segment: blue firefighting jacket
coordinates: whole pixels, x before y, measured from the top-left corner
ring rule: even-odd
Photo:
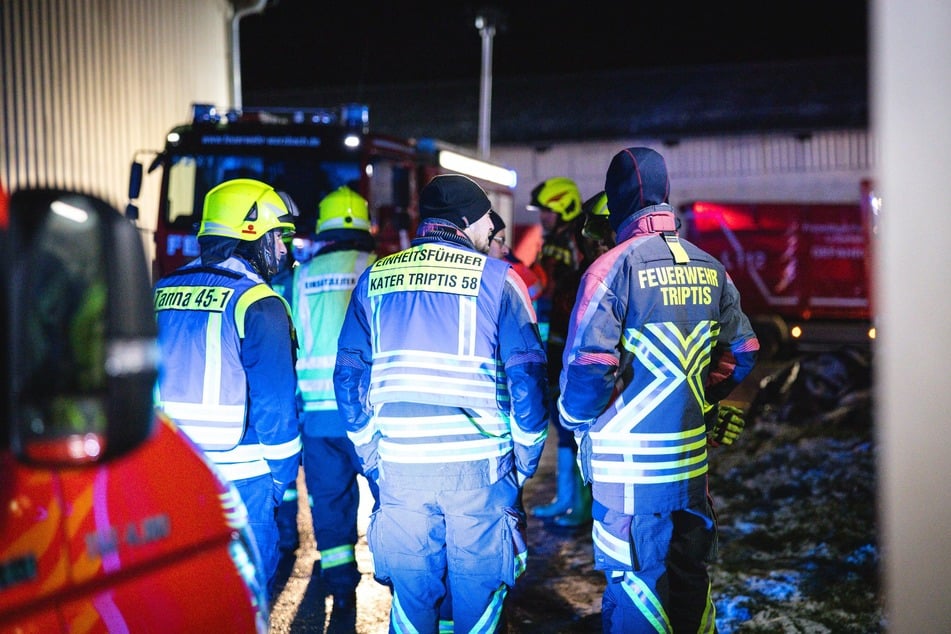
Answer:
[[[759,345],[748,319],[741,309],[739,294],[718,260],[677,236],[672,209],[664,203],[638,212],[619,227],[617,246],[594,262],[584,275],[572,315],[560,384],[559,408],[562,426],[573,431],[580,445],[579,460],[586,479],[592,483],[596,502],[626,515],[671,512],[703,499],[706,485],[707,462],[705,414],[712,406],[711,400],[722,398],[723,385],[733,387],[751,371]],[[732,374],[718,390],[706,388],[713,349],[719,343],[736,358]]]
[[[403,465],[425,478],[425,472],[448,475],[454,465],[483,463],[480,472],[489,476],[477,486],[490,484],[515,468],[521,481],[535,473],[547,434],[545,356],[530,298],[523,282],[506,262],[486,256],[456,243],[416,238],[409,249],[380,259],[363,273],[352,296],[339,344],[334,379],[337,401],[366,473],[374,474],[381,464]],[[465,488],[465,476],[458,475],[458,486]]]
[[[199,258],[160,280],[153,291],[163,365],[156,391],[157,403],[212,459],[226,478],[233,481],[271,474],[275,482],[275,496],[279,500],[285,486],[296,478],[301,444],[295,399],[295,379],[293,367],[293,335],[288,306],[241,258],[232,257],[213,266],[204,266]]]

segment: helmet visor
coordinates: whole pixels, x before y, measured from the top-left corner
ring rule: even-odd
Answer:
[[[590,240],[601,242],[611,239],[612,228],[607,216],[595,215],[589,215],[586,219],[582,229],[582,236]]]
[[[278,216],[279,226],[282,230],[282,237],[286,242],[292,239],[296,231],[296,227],[295,222],[300,215],[298,207],[289,194],[283,191],[276,190],[277,194],[285,205],[289,212],[279,217]]]

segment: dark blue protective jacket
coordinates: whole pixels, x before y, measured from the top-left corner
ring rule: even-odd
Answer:
[[[719,261],[690,243],[676,238],[674,215],[667,203],[640,210],[619,227],[617,246],[594,262],[585,272],[572,316],[561,379],[559,407],[562,425],[574,432],[581,448],[579,459],[598,503],[626,515],[662,513],[685,508],[705,497],[707,465],[705,414],[752,370],[759,345],[748,319],[741,309],[739,294]],[[718,344],[736,359],[732,372],[714,387],[707,387],[714,349]]]

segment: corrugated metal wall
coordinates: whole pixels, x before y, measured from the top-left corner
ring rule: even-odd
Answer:
[[[492,158],[517,170],[519,181],[515,199],[516,223],[534,223],[533,215],[524,211],[532,189],[538,182],[554,176],[566,176],[575,180],[584,199],[602,190],[606,170],[614,154],[625,147],[640,145],[652,147],[664,155],[671,179],[671,201],[675,206],[690,200],[704,199],[740,201],[858,202],[861,180],[872,177],[878,161],[878,149],[871,132],[864,130],[831,130],[817,132],[802,138],[781,134],[766,134],[685,138],[675,145],[668,145],[658,139],[621,139],[605,142],[555,144],[542,151],[534,148],[495,146],[492,150]]]
[[[191,102],[202,101],[223,105],[230,104],[230,29],[231,5],[225,0],[1,0],[0,9],[0,177],[9,189],[29,185],[71,187],[94,193],[123,209],[127,198],[129,164],[137,150],[161,148],[168,128],[188,118]]]

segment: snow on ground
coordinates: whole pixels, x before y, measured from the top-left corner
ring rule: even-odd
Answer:
[[[870,360],[866,352],[845,349],[832,353],[810,355],[794,361],[766,379],[752,405],[747,429],[732,447],[714,451],[711,461],[710,487],[720,520],[720,554],[712,569],[718,628],[721,634],[737,632],[868,633],[885,631],[878,573],[880,560],[876,526],[876,462],[870,392]]]

